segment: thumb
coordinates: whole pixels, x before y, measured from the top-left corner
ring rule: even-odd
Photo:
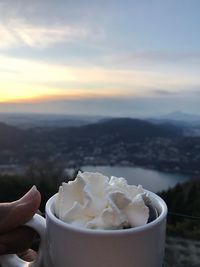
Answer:
[[[0,203],[0,233],[4,233],[9,231],[19,226],[24,224],[31,219],[38,209],[41,201],[41,196],[39,192],[36,187],[37,186],[33,186],[22,198],[16,201],[8,203]]]

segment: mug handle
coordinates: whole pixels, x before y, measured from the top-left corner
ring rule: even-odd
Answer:
[[[36,260],[32,262],[27,262],[21,259],[15,254],[11,254],[0,256],[0,263],[1,267],[41,267],[43,263],[43,252],[45,244],[46,221],[43,217],[37,214],[35,214],[32,219],[24,225],[33,228],[39,234],[40,238],[41,239],[37,257],[36,256]]]

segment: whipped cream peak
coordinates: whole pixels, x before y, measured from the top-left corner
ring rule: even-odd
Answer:
[[[147,223],[149,216],[149,208],[144,204],[143,195],[146,194],[141,186],[128,185],[126,179],[121,177],[120,178],[112,176],[110,179],[102,174],[89,172],[79,172],[75,180],[67,183],[62,183],[62,186],[60,186],[54,206],[55,210],[55,215],[60,219],[65,222],[73,225],[79,227],[95,229],[121,229],[125,227],[134,227],[143,225]]]

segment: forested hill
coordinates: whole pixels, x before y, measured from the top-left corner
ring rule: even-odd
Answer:
[[[200,239],[200,177],[197,178],[189,181],[182,184],[177,184],[174,188],[164,191],[160,193],[161,197],[166,201],[169,211],[168,216],[168,230],[170,234],[180,235],[180,236],[189,238]]]
[[[135,119],[131,119],[122,118],[118,119],[113,119],[101,121],[97,123],[76,127],[57,127],[49,128],[51,127],[43,128],[42,127],[29,130],[23,130],[13,126],[10,126],[4,123],[0,123],[0,147],[5,146],[16,143],[17,144],[22,141],[25,142],[29,142],[37,140],[42,140],[48,142],[53,136],[53,139],[58,141],[62,139],[62,140],[67,142],[69,140],[94,139],[103,138],[106,136],[111,136],[119,141],[126,141],[130,140],[134,141],[136,139],[160,137],[170,137],[177,136],[181,134],[180,128],[170,125],[171,124],[157,125],[146,121]]]
[[[158,137],[162,137],[177,136],[181,134],[181,129],[177,127],[173,126],[169,124],[158,125],[142,120],[137,119],[121,118],[116,119],[111,119],[102,121],[98,123],[88,125],[77,128],[74,130],[73,128],[73,134],[78,137],[86,136],[91,138],[93,137],[98,138],[99,136],[110,135],[116,136],[119,140],[120,138],[124,141],[129,140],[140,139],[148,137],[151,138]]]
[[[78,127],[71,127],[55,128],[50,131],[49,136],[50,137],[54,136],[54,138],[58,138],[64,140],[87,140],[85,139],[94,140],[103,139],[108,138],[113,141],[121,142],[120,141],[126,142],[144,139],[144,138],[167,137],[176,137],[181,135],[183,130],[170,124],[166,124],[158,125],[142,120],[125,118],[120,118],[118,119],[112,119],[100,121],[100,122]]]
[[[187,145],[188,141],[183,140],[182,131],[180,128],[167,124],[154,124],[143,120],[124,118],[103,120],[97,123],[74,127],[38,127],[25,130],[3,124],[0,125],[0,164],[28,164],[36,160],[42,160],[55,159],[61,162],[70,162],[77,166],[91,164],[112,164],[119,165],[125,163],[130,166],[137,165],[171,169],[177,168],[177,161],[180,168],[184,167],[194,170],[196,168],[198,161],[188,165],[185,158],[181,159],[183,153],[182,149]],[[196,150],[194,157],[190,157],[194,151],[190,151],[189,162],[193,158],[196,160]],[[190,149],[194,147],[190,142],[188,148]]]

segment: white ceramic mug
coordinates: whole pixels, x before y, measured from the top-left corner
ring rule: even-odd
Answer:
[[[54,202],[56,195],[50,198],[46,205],[46,220],[39,215],[35,215],[32,220],[25,224],[37,230],[41,238],[41,242],[37,259],[34,262],[28,263],[20,259],[15,255],[5,255],[0,258],[1,267],[88,267],[161,267],[163,263],[165,240],[166,223],[167,207],[164,201],[160,197],[153,193],[149,192],[150,196],[159,216],[151,222],[143,226],[133,228],[118,230],[99,230],[76,228],[59,220],[54,214]]]

